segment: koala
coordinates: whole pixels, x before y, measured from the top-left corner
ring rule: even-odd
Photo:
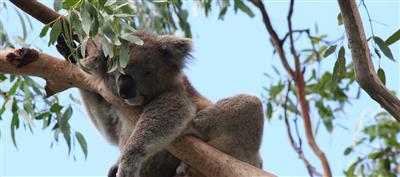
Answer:
[[[128,66],[121,71],[107,72],[107,59],[102,52],[102,38],[96,37],[87,43],[87,51],[88,57],[82,60],[82,64],[90,68],[99,81],[104,81],[114,94],[124,100],[127,104],[141,108],[143,111],[136,123],[125,117],[121,113],[98,94],[90,91],[80,90],[83,102],[88,114],[95,126],[110,143],[118,145],[122,154],[116,164],[111,167],[108,176],[129,177],[178,177],[183,176],[188,177],[203,176],[202,174],[173,156],[164,149],[178,137],[190,134],[198,137],[212,146],[240,160],[261,168],[261,159],[259,155],[264,122],[262,104],[257,97],[243,94],[223,99],[214,104],[201,95],[191,84],[182,71],[187,61],[190,57],[191,45],[190,40],[168,35],[159,36],[139,31],[134,34],[144,41],[143,46],[131,44],[130,49]],[[65,52],[60,44],[57,48]]]

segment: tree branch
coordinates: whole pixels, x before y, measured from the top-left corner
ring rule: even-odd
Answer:
[[[39,76],[47,81],[46,90],[47,94],[51,91],[52,94],[72,87],[76,87],[99,93],[103,97],[114,106],[118,109],[126,116],[136,122],[139,117],[139,113],[142,111],[135,107],[128,106],[119,98],[114,96],[107,88],[102,80],[97,80],[92,76],[84,72],[78,67],[65,61],[31,49],[23,48],[24,49],[6,50],[0,51],[0,73],[6,73],[24,75]],[[167,149],[174,155],[207,176],[224,176],[228,177],[233,176],[239,177],[254,176],[258,176],[273,177],[273,175],[239,160],[229,156],[194,137],[184,137],[172,143]]]
[[[304,163],[310,176],[313,177],[314,175],[318,176],[322,176],[315,168],[306,158],[301,146],[302,146],[300,136],[299,139],[299,145],[297,145],[292,135],[291,127],[289,121],[289,119],[287,113],[287,105],[290,89],[291,91],[291,83],[289,80],[288,85],[288,87],[287,92],[285,97],[284,108],[284,119],[287,131],[288,137],[292,147],[299,157]]]
[[[352,58],[356,75],[356,79],[359,84],[369,95],[373,99],[381,105],[385,109],[400,123],[400,100],[388,90],[385,86],[379,79],[374,69],[374,68],[365,34],[363,27],[361,18],[356,4],[354,0],[338,0],[338,2],[343,19],[350,47],[351,47]]]
[[[300,104],[303,119],[304,127],[308,143],[315,154],[317,155],[321,162],[324,170],[324,176],[328,177],[332,176],[330,168],[329,163],[324,153],[318,146],[315,140],[312,130],[312,124],[311,119],[309,113],[309,109],[308,102],[305,97],[305,83],[303,74],[301,70],[300,61],[299,57],[297,54],[294,46],[292,26],[291,25],[291,17],[293,13],[293,8],[294,0],[291,0],[289,11],[287,19],[288,19],[290,44],[291,52],[294,58],[295,62],[295,70],[291,69],[288,65],[287,59],[283,49],[283,45],[282,41],[278,38],[277,34],[273,28],[263,3],[262,0],[250,0],[260,11],[263,18],[264,23],[269,33],[274,45],[275,50],[278,52],[284,67],[295,83],[297,98]],[[279,42],[273,42],[277,40]]]
[[[10,0],[10,2],[11,2],[19,8],[44,24],[46,24],[50,23],[61,16],[61,15],[56,12],[53,10],[42,4],[36,0],[22,0],[24,1],[18,0]]]
[[[287,59],[283,48],[283,44],[282,40],[280,40],[277,34],[273,28],[269,18],[269,16],[262,1],[263,0],[251,0],[252,3],[259,9],[261,14],[266,28],[270,35],[270,39],[275,49],[279,56],[284,67],[288,74],[291,78],[294,78],[294,72],[290,65],[289,64]]]

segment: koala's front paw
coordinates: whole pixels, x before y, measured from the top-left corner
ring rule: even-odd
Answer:
[[[137,165],[135,164],[123,162],[120,162],[118,166],[116,172],[117,170],[116,177],[139,177],[139,169]]]
[[[118,165],[119,164],[114,164],[109,170],[108,175],[106,176],[111,177],[117,177]]]

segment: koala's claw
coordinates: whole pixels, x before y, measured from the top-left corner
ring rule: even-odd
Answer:
[[[108,173],[108,177],[117,177],[118,167],[118,165],[113,165],[110,169]]]

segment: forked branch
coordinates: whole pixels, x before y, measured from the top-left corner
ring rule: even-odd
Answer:
[[[374,66],[372,61],[361,18],[355,0],[338,0],[338,2],[345,27],[350,47],[351,47],[352,58],[356,75],[356,79],[359,84],[369,95],[373,99],[381,105],[385,109],[400,123],[400,101],[395,95],[391,93],[379,79],[374,69]]]
[[[295,65],[293,70],[289,65],[287,58],[285,53],[283,49],[283,40],[280,39],[276,32],[273,28],[269,17],[262,0],[250,0],[259,10],[263,18],[264,23],[270,36],[273,46],[278,54],[281,60],[282,64],[286,70],[290,78],[294,81],[296,90],[296,95],[299,102],[301,110],[301,114],[303,118],[304,128],[308,143],[313,151],[320,160],[324,170],[324,176],[328,177],[332,177],[330,166],[328,161],[323,151],[319,147],[316,142],[314,137],[311,119],[309,112],[309,108],[308,103],[305,96],[305,82],[303,74],[299,57],[295,49],[293,38],[293,32],[292,27],[291,18],[293,11],[294,0],[291,0],[289,10],[288,16],[287,17],[289,29],[288,35],[290,40],[290,50],[293,57]]]

